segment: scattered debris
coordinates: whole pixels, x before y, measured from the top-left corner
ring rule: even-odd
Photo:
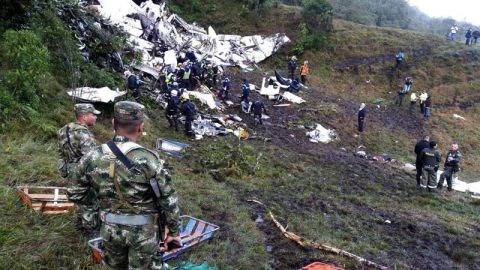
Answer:
[[[289,92],[284,92],[282,95],[283,98],[288,101],[298,104],[304,103],[305,101],[305,100],[296,95],[293,94]]]
[[[216,34],[211,26],[207,30],[194,24],[189,24],[176,14],[169,12],[164,3],[160,5],[155,4],[151,1],[146,1],[139,6],[130,0],[119,0],[115,1],[105,0],[98,0],[100,6],[95,6],[102,16],[109,19],[113,24],[123,27],[126,32],[130,34],[130,41],[137,44],[137,48],[143,50],[144,64],[151,64],[159,61],[154,57],[150,57],[148,52],[153,50],[154,44],[141,38],[144,29],[153,23],[153,18],[160,17],[159,30],[159,39],[178,54],[182,51],[192,51],[198,59],[209,59],[219,65],[228,66],[238,66],[242,68],[250,68],[270,56],[277,51],[286,43],[291,41],[284,33],[279,33],[266,37],[258,35],[251,36],[223,35]],[[147,18],[144,13],[147,7],[150,11]],[[163,63],[168,63],[164,56]]]
[[[465,118],[457,114],[453,114],[453,116],[455,119],[466,120]]]
[[[405,163],[403,167],[406,171],[413,172],[416,170],[416,166],[412,164],[408,163]]]
[[[312,131],[306,132],[306,135],[310,138],[310,142],[317,143],[321,142],[324,143],[328,143],[332,141],[337,135],[336,136],[336,131],[333,129],[327,129],[322,126],[323,125],[317,124],[315,129]]]
[[[200,101],[203,104],[207,105],[209,108],[210,109],[214,110],[215,109],[220,109],[220,108],[214,98],[213,94],[206,94],[196,91],[188,91],[188,93],[189,95],[194,97]]]
[[[167,155],[172,156],[177,158],[181,158],[183,156],[182,151],[190,145],[182,143],[167,139],[159,138],[156,143],[156,149],[165,152]]]
[[[24,203],[30,208],[36,211],[47,214],[59,214],[66,213],[70,212],[74,210],[74,203],[69,201],[66,194],[66,188],[62,187],[51,187],[29,186],[18,186],[17,189],[18,194]]]
[[[238,129],[233,132],[235,136],[236,136],[241,139],[245,140],[249,138],[249,133],[245,130],[242,128],[240,128]]]
[[[72,97],[79,101],[84,102],[95,102],[110,103],[115,101],[115,99],[126,94],[126,91],[119,91],[119,89],[113,90],[107,87],[97,88],[86,87],[77,88],[66,92],[67,94]]]
[[[306,239],[286,230],[286,228],[281,224],[277,220],[271,211],[267,207],[266,205],[261,202],[257,200],[248,200],[246,201],[256,203],[266,208],[272,220],[275,224],[280,230],[285,237],[294,241],[301,246],[306,248],[308,247],[328,252],[344,256],[350,258],[354,259],[359,262],[378,269],[387,270],[388,268],[351,253],[322,243],[319,243]]]

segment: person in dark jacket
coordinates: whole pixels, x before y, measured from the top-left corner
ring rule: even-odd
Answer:
[[[220,90],[219,94],[219,98],[225,100],[230,100],[231,82],[230,78],[227,76],[225,76],[222,83],[222,87]]]
[[[178,131],[178,106],[180,102],[178,97],[178,93],[176,89],[171,91],[171,96],[168,100],[167,106],[165,112],[166,110],[166,117],[169,123],[170,128],[171,127],[175,127],[175,130]]]
[[[476,30],[477,31],[473,31],[472,35],[473,39],[473,42],[472,43],[476,45],[477,43],[477,41],[480,36],[480,31]]]
[[[470,29],[469,28],[465,35],[466,40],[466,44],[467,46],[471,45],[472,42],[471,41],[473,35],[472,34],[472,30]]]
[[[260,125],[263,125],[262,119],[262,115],[263,111],[266,115],[267,113],[267,112],[264,104],[261,98],[259,97],[253,102],[252,106],[252,110],[254,115],[255,125],[257,124],[257,120]]]
[[[359,132],[363,132],[364,131],[365,119],[367,111],[366,104],[364,103],[362,103],[359,110],[358,115],[358,130]]]
[[[288,69],[289,77],[292,81],[294,79],[296,68],[297,70],[297,60],[296,56],[292,56],[291,60],[288,63]]]
[[[429,143],[430,139],[431,138],[427,135],[425,136],[424,136],[422,140],[418,141],[415,146],[414,151],[416,155],[416,163],[415,161],[416,169],[416,176],[417,186],[421,186],[421,180],[423,165],[421,161],[420,155],[422,152],[422,150],[430,147]]]
[[[428,120],[429,116],[430,118],[431,112],[431,104],[432,100],[431,99],[431,95],[428,95],[427,99],[425,100],[424,107],[424,120]]]
[[[180,109],[181,113],[185,116],[185,134],[189,137],[194,137],[195,135],[192,128],[192,122],[193,122],[196,111],[195,105],[190,101],[189,96],[186,92],[181,96],[182,102]]]
[[[437,173],[441,157],[437,149],[437,143],[434,141],[430,141],[429,148],[423,149],[420,155],[420,159],[423,166],[422,169],[423,175],[423,179],[427,180],[426,186],[428,191],[431,192],[437,187]]]
[[[444,181],[446,180],[447,181],[448,191],[452,191],[452,180],[453,174],[454,174],[459,171],[459,164],[461,160],[462,156],[462,155],[458,149],[459,147],[457,143],[453,143],[451,147],[451,148],[447,154],[444,165],[444,172],[440,175],[440,179],[438,184],[437,187],[438,189],[442,189]]]
[[[242,89],[242,93],[241,102],[246,102],[247,104],[249,103],[250,87],[248,81],[245,79],[243,79]]]
[[[141,98],[141,94],[140,87],[141,83],[144,83],[137,75],[133,74],[129,71],[127,71],[125,72],[125,76],[127,79],[127,88],[130,90],[131,94],[134,98],[137,103],[140,103]],[[128,99],[128,94],[127,97]]]

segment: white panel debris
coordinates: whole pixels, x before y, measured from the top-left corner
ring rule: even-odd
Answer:
[[[282,95],[284,99],[288,101],[293,103],[300,104],[305,102],[305,100],[300,97],[296,95],[291,93],[292,92],[284,92]]]
[[[324,143],[328,143],[332,141],[336,136],[336,131],[332,129],[327,129],[322,126],[323,125],[317,124],[316,129],[312,131],[307,132],[306,135],[310,138],[310,142],[316,143],[320,142]]]
[[[153,24],[158,16],[161,22],[157,25],[159,32],[159,39],[164,42],[177,53],[181,51],[193,51],[199,59],[209,59],[218,65],[231,66],[239,66],[242,68],[251,68],[254,64],[262,61],[280,49],[280,47],[291,40],[283,33],[278,33],[267,37],[263,37],[259,35],[240,37],[235,35],[218,35],[211,26],[207,30],[194,24],[189,24],[177,15],[169,13],[164,3],[160,5],[155,4],[151,1],[144,2],[140,7],[130,0],[97,0],[101,4],[96,7],[101,15],[117,25],[123,27],[126,32],[130,34],[130,41],[135,43],[137,48],[143,51],[143,61],[145,64],[151,62],[148,51],[152,50],[154,44],[141,38],[142,32],[142,26]],[[149,13],[145,14],[148,6]]]
[[[214,98],[212,94],[207,94],[201,93],[197,91],[188,91],[188,94],[196,98],[202,103],[206,105],[211,109],[219,109]]]
[[[280,88],[278,85],[277,87],[273,85],[266,85],[266,78],[263,78],[262,81],[262,85],[260,91],[260,95],[273,96],[278,95],[280,92]]]
[[[112,90],[107,87],[98,88],[82,87],[67,91],[68,95],[76,99],[81,101],[92,102],[101,102],[105,103],[114,102],[116,98],[117,98],[126,94],[126,91]]]

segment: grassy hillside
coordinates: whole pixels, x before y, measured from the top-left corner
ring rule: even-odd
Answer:
[[[232,136],[189,141],[181,134],[170,131],[161,111],[150,106],[146,134],[139,142],[153,149],[156,138],[164,137],[186,142],[192,146],[191,152],[182,159],[175,159],[161,155],[167,162],[180,197],[181,212],[218,224],[222,228],[211,241],[179,257],[173,264],[186,260],[197,262],[206,261],[220,269],[298,269],[314,261],[327,261],[348,269],[365,269],[365,266],[341,257],[300,247],[283,237],[263,209],[246,201],[255,198],[267,204],[288,229],[309,239],[341,248],[391,268],[406,269],[480,269],[478,254],[480,246],[480,202],[463,193],[443,194],[427,194],[414,188],[414,176],[393,166],[376,163],[353,157],[352,152],[360,145],[366,146],[367,151],[376,154],[387,153],[403,161],[413,161],[412,149],[415,142],[423,133],[430,133],[439,143],[444,154],[450,141],[458,140],[465,158],[462,178],[477,182],[479,158],[478,101],[478,49],[450,43],[436,37],[409,31],[362,26],[344,21],[336,21],[328,49],[298,55],[300,61],[309,60],[312,68],[310,89],[299,93],[308,103],[284,108],[268,107],[272,120],[266,126],[248,130],[254,135],[271,139],[240,141]],[[0,206],[0,269],[101,269],[91,261],[87,240],[74,229],[74,215],[48,216],[35,213],[24,207],[17,198],[15,188],[18,184],[66,185],[56,172],[56,145],[51,126],[60,126],[73,118],[70,101],[59,93],[54,103],[47,103],[50,111],[37,115],[37,124],[48,123],[49,133],[39,132],[35,125],[20,121],[0,135]],[[217,3],[207,16],[201,16],[195,11],[183,11],[187,19],[196,17],[204,26],[211,24],[218,27],[218,32],[247,34],[285,31],[294,39],[300,19],[299,9],[282,6],[256,21],[253,14],[241,14],[241,4],[229,5]],[[406,76],[414,76],[414,91],[429,91],[433,96],[433,110],[431,119],[424,123],[419,113],[410,114],[406,105],[401,108],[394,106],[395,92]],[[260,66],[259,70],[245,74],[233,68],[235,91],[240,91],[240,79],[246,75],[259,86],[264,73],[276,68],[285,73],[286,61],[292,47],[287,47]],[[311,144],[298,125],[317,123],[336,129],[340,140],[327,145]],[[103,142],[112,136],[110,124],[111,107],[103,107],[104,113],[93,131],[99,142]],[[360,102],[366,102],[370,108],[365,135],[356,138],[356,114]],[[403,70],[392,72],[393,56],[400,47],[405,51],[407,59]],[[465,121],[454,120],[453,113],[465,116]],[[248,124],[252,124],[250,116],[241,115]],[[123,83],[112,75],[118,85]]]

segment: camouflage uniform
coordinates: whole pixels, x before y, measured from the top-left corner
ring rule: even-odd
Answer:
[[[98,195],[97,199],[100,206],[100,214],[102,221],[100,234],[104,241],[104,262],[112,269],[163,269],[162,257],[159,249],[160,237],[158,222],[167,227],[172,237],[178,236],[179,216],[179,211],[177,203],[177,194],[171,183],[171,179],[168,173],[163,167],[163,161],[159,159],[157,154],[131,141],[124,136],[116,135],[112,141],[129,160],[133,166],[129,169],[112,152],[107,144],[100,145],[80,160],[74,178],[78,182],[74,189],[69,190],[72,200],[83,203],[89,199],[88,192],[93,189]],[[115,104],[115,121],[143,121],[144,115],[144,106],[135,102],[123,101]],[[154,193],[153,185],[157,186],[160,196],[156,197]]]
[[[72,122],[64,126],[57,132],[58,138],[58,150],[61,158],[59,161],[58,167],[62,177],[70,179],[72,173],[80,158],[97,146],[93,134],[88,129],[87,125]],[[80,205],[76,204],[76,212],[81,226],[86,229],[94,229],[98,227],[98,207],[91,205]],[[100,114],[100,112],[96,110],[92,104],[85,103],[87,104],[76,104],[74,107],[76,114],[89,113]]]

